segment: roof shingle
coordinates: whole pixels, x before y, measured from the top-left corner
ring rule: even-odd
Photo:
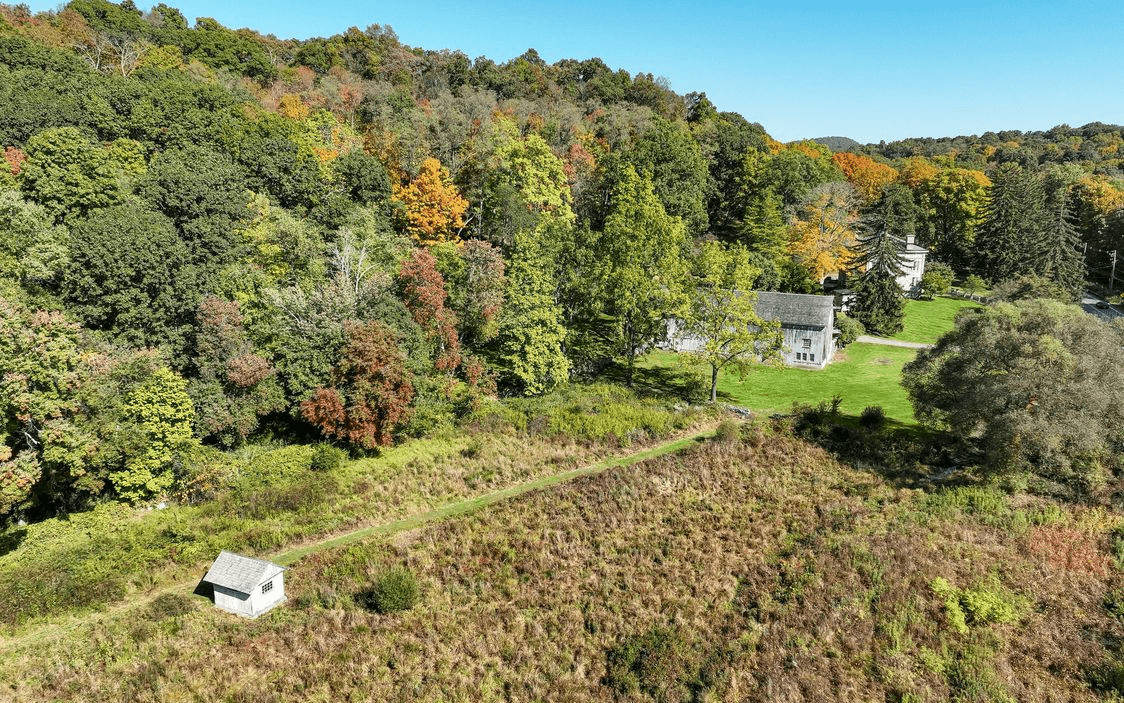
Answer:
[[[247,557],[223,550],[216,559],[203,579],[206,582],[243,593],[249,594],[259,583],[280,573],[284,568],[270,562]]]
[[[833,296],[798,294],[758,291],[755,309],[760,318],[770,321],[776,320],[786,324],[825,328],[831,324],[834,301]]]

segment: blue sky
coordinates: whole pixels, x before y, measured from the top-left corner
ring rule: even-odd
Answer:
[[[1119,29],[1124,23],[1124,3],[1100,1],[946,2],[732,2],[723,0],[707,3],[573,0],[561,2],[475,0],[378,3],[338,2],[166,0],[189,17],[209,16],[232,28],[245,26],[281,37],[329,36],[350,26],[391,25],[404,43],[429,49],[460,49],[471,58],[483,55],[502,63],[534,47],[546,61],[599,56],[611,67],[666,76],[675,92],[704,91],[720,110],[737,111],[783,141],[820,136],[846,136],[865,142],[920,136],[950,136],[1008,129],[1036,130],[1064,123],[1076,126],[1093,121],[1124,123],[1124,43]],[[33,11],[57,7],[56,2],[30,2]]]

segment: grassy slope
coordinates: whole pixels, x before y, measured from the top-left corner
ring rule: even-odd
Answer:
[[[1121,523],[1115,514],[1012,499],[984,489],[957,489],[934,494],[894,488],[876,476],[842,467],[822,451],[799,441],[751,429],[740,442],[715,442],[526,495],[404,535],[380,537],[296,562],[286,577],[290,603],[254,622],[217,612],[199,599],[178,596],[97,621],[56,641],[5,649],[0,664],[18,700],[473,700],[613,701],[609,663],[624,661],[611,680],[633,700],[712,700],[795,701],[1095,700],[1086,683],[1102,672],[1124,630],[1102,605],[1120,578],[1105,549],[1107,534]],[[355,599],[381,570],[404,563],[419,579],[422,600],[406,614],[378,615],[364,610]],[[936,578],[984,596],[951,600],[971,604],[963,633],[953,625],[947,598],[932,589]],[[658,653],[628,668],[628,644],[646,635]]]
[[[905,305],[904,330],[891,339],[929,344],[934,343],[944,333],[952,329],[956,314],[963,308],[979,308],[979,303],[951,298],[939,297],[930,300],[906,300]]]
[[[663,403],[637,400],[619,389],[577,387],[555,397],[507,405],[503,417],[488,415],[479,420],[486,426],[455,432],[442,438],[410,441],[374,457],[347,463],[328,475],[308,470],[311,447],[286,447],[234,462],[232,475],[220,481],[228,485],[214,500],[196,506],[176,505],[161,511],[141,511],[108,502],[92,511],[0,531],[0,626],[43,620],[110,604],[165,584],[199,577],[221,548],[257,555],[275,554],[280,548],[421,514],[463,500],[582,467],[619,453],[622,442],[640,446],[711,419],[699,409],[670,410]],[[517,431],[507,422],[511,419],[534,426],[528,431]]]

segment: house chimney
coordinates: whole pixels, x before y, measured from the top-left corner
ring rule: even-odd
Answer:
[[[915,244],[915,234],[906,234],[906,246],[910,246]]]

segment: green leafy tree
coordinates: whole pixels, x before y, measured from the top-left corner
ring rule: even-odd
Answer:
[[[108,151],[96,144],[76,127],[62,127],[42,131],[29,139],[26,148],[28,158],[21,169],[20,180],[23,189],[57,221],[69,216],[82,216],[97,208],[103,208],[120,201],[122,194],[119,182],[119,169]]]
[[[710,369],[710,402],[716,402],[718,375],[725,368],[735,368],[743,378],[750,366],[760,360],[778,359],[783,340],[779,322],[762,320],[755,311],[757,295],[750,289],[759,272],[751,265],[748,251],[738,245],[727,247],[718,242],[703,242],[692,261],[693,284],[690,293],[690,311],[684,322],[684,331],[702,341],[702,346],[691,354]]]
[[[952,267],[942,262],[936,261],[928,261],[920,282],[921,287],[927,295],[942,295],[948,293],[954,280],[954,273]]]
[[[157,368],[147,380],[128,395],[123,407],[123,419],[132,426],[134,443],[125,454],[122,467],[108,473],[117,494],[131,502],[164,494],[173,487],[175,466],[194,445],[192,430],[194,411],[184,380],[166,368]]]
[[[958,271],[966,271],[970,265],[982,208],[986,202],[991,181],[980,171],[960,168],[950,168],[941,170],[920,181],[916,188],[916,198],[922,214],[921,240],[942,260],[951,262]]]
[[[506,271],[505,304],[498,321],[498,333],[494,342],[496,362],[503,384],[525,395],[537,395],[550,391],[568,378],[570,364],[562,348],[567,332],[562,323],[562,311],[554,299],[555,283],[551,275],[550,260],[537,233],[517,233]]]
[[[613,198],[613,208],[606,220],[598,247],[607,264],[602,291],[607,311],[613,319],[611,343],[616,355],[625,359],[627,382],[631,387],[636,358],[651,345],[666,339],[668,321],[685,311],[687,300],[684,285],[687,270],[684,254],[687,243],[686,231],[680,219],[667,214],[656,195],[650,178],[638,175],[631,166],[626,166]]]
[[[97,210],[87,218],[76,222],[71,231],[69,265],[63,279],[63,295],[74,314],[91,328],[109,331],[118,339],[136,348],[164,346],[179,360],[186,346],[200,294],[189,250],[167,218],[133,201],[121,205]]]
[[[237,249],[241,242],[236,232],[249,220],[251,213],[247,207],[250,195],[241,171],[230,158],[204,147],[192,146],[164,152],[153,158],[141,190],[142,195],[174,223],[181,237],[190,246],[193,263],[215,269],[237,255]]]
[[[64,226],[54,225],[45,208],[22,198],[17,191],[0,191],[0,295],[19,297],[42,290],[50,290],[57,286],[62,271],[66,265],[69,234]]]
[[[903,380],[918,419],[948,430],[969,448],[978,452],[986,471],[1026,470],[1084,491],[1095,487],[1105,478],[1107,461],[1124,440],[1124,357],[1120,354],[1124,333],[1119,326],[1109,326],[1075,306],[1055,301],[1037,299],[994,305],[959,317],[955,328],[903,369]]]
[[[87,476],[87,459],[95,444],[94,439],[76,424],[82,411],[77,391],[81,383],[84,350],[79,327],[59,313],[27,310],[0,297],[0,516],[16,510],[60,504],[75,507],[82,498],[98,492],[102,486]]]
[[[668,214],[682,219],[689,235],[696,236],[705,233],[708,227],[707,201],[709,193],[709,171],[698,145],[684,122],[656,118],[649,128],[635,140],[625,156],[627,162],[632,164],[638,173],[647,173],[651,178],[654,191]]]

